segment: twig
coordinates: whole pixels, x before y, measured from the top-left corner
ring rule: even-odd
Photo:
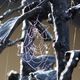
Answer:
[[[3,13],[4,14],[0,16],[0,20],[2,20],[8,17],[13,14],[13,13],[21,10],[22,10],[25,6],[28,12],[29,10],[29,8],[33,8],[34,5],[35,7],[38,3],[39,2],[34,2],[28,5],[22,5],[17,8],[13,9],[14,10],[9,9],[9,10]]]
[[[76,5],[72,7],[65,11],[65,12],[68,16],[69,20],[70,18],[74,18],[76,14],[80,12],[80,4]]]
[[[10,46],[15,45],[15,44],[23,41],[23,38],[19,38],[21,39],[16,39],[15,41],[11,40],[8,41],[10,42],[6,45],[10,47]]]
[[[28,19],[36,14],[39,14],[42,8],[41,7],[37,7],[33,9],[20,16],[19,18],[13,26],[14,26],[8,36],[7,35],[5,41],[1,44],[0,45],[0,54],[8,45],[9,47],[9,39],[13,33],[16,28],[20,25],[20,22],[21,24],[23,20]],[[15,43],[14,41],[13,43]]]
[[[3,13],[4,14],[0,16],[0,19],[1,21],[6,18],[13,14],[15,12],[20,10],[24,8],[24,6],[21,6],[17,8],[12,10],[10,9],[7,11]]]

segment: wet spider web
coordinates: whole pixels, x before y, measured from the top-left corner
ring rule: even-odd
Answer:
[[[40,34],[38,30],[35,25],[33,25],[31,24],[25,32],[26,33],[25,36],[23,48],[22,60],[26,62],[31,68],[35,70],[44,69],[49,69],[55,61],[55,59],[52,55],[48,56],[49,52],[47,51],[50,49],[49,46],[50,44],[47,45],[45,42],[43,37],[41,35],[46,31],[44,31]],[[48,29],[47,27],[46,29]]]

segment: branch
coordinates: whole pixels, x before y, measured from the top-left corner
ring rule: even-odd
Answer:
[[[33,16],[40,13],[42,8],[41,7],[36,7],[36,8],[34,8],[31,10],[22,15],[19,17],[17,19],[15,18],[15,21],[13,25],[11,25],[11,22],[13,23],[14,19],[13,19],[13,21],[11,21],[12,19],[8,20],[11,21],[11,22],[8,22],[8,21],[4,23],[4,25],[1,26],[1,30],[5,31],[5,28],[7,28],[9,26],[10,27],[10,30],[8,30],[8,32],[7,32],[6,33],[4,32],[4,34],[3,34],[5,36],[1,37],[1,43],[0,43],[0,54],[8,46],[8,43],[9,43],[9,39],[15,30],[20,25],[20,23],[22,23],[23,20],[31,18]],[[2,33],[0,34],[0,37]],[[7,24],[7,26],[5,26]],[[4,38],[2,39],[2,38]],[[8,24],[7,24],[8,23]],[[3,27],[2,26],[3,26]],[[2,31],[1,31],[2,32]]]
[[[44,41],[51,41],[53,37],[52,36],[48,30],[46,29],[45,28],[46,25],[44,25],[39,21],[37,21],[36,25],[35,25],[42,37],[43,37]]]
[[[2,20],[8,17],[13,14],[13,13],[21,10],[22,10],[25,6],[27,11],[26,12],[30,11],[29,10],[29,8],[33,8],[39,3],[36,1],[32,2],[31,4],[27,5],[22,5],[17,8],[13,9],[14,10],[9,9],[9,10],[3,13],[4,14],[0,16],[0,20]]]
[[[72,78],[72,74],[74,69],[77,65],[80,59],[80,50],[70,50],[72,51],[67,51],[65,55],[65,59],[67,63],[64,70],[62,72],[60,76],[60,80],[68,80],[66,79],[71,80]]]
[[[7,11],[3,13],[4,14],[0,16],[0,19],[1,21],[6,18],[13,14],[13,13],[18,11],[24,8],[24,6],[21,6],[17,8],[12,10],[10,9]]]
[[[68,5],[67,7],[68,3],[67,5],[67,0],[57,0],[53,1],[53,8],[55,8],[51,10],[54,10],[54,14],[53,12],[54,17],[53,21],[51,21],[55,23],[54,27],[55,29],[54,33],[55,31],[55,36],[56,40],[55,43],[55,47],[57,54],[58,58],[57,56],[58,60],[58,72],[59,70],[58,75],[58,79],[61,80],[71,80],[72,76],[72,73],[75,67],[77,66],[78,61],[77,59],[76,63],[74,58],[73,59],[70,66],[69,67],[70,68],[66,69],[64,68],[68,68],[66,67],[69,62],[65,61],[64,60],[65,52],[69,50],[69,35],[68,26],[66,24],[67,20],[68,20],[74,17],[80,10],[80,4],[79,4],[68,9]],[[77,52],[79,54],[78,58],[79,56],[79,61],[80,59],[80,52],[74,51],[74,53],[75,53],[73,57],[76,57],[75,56]],[[64,75],[65,70],[69,70],[67,71],[66,72]],[[72,65],[73,62],[75,64]],[[72,56],[72,51],[71,54]],[[53,17],[52,15],[52,19]],[[68,56],[69,58],[69,55]]]
[[[68,29],[69,29],[67,25],[66,24],[66,18],[65,20],[66,16],[66,13],[65,12],[68,8],[67,0],[55,0],[51,3],[53,4],[53,9],[51,9],[53,13],[52,13],[54,16],[55,17],[51,20],[55,20],[51,22],[54,22],[56,24],[53,25],[55,29],[54,31],[55,35],[55,44],[54,42],[55,46],[55,49],[57,54],[58,62],[58,78],[59,78],[62,71],[64,70],[65,66],[65,62],[63,61],[64,59],[65,52],[69,50],[69,33]]]
[[[70,18],[74,18],[76,14],[80,12],[80,4],[76,5],[70,8],[66,11],[65,11],[68,16],[69,20]]]
[[[20,6],[17,8],[12,10],[10,9],[7,11],[3,13],[4,14],[0,16],[0,19],[1,21],[6,18],[13,14],[13,13],[21,10],[25,7],[26,7],[26,12],[35,7],[42,6],[44,6],[48,1],[49,0],[44,0],[39,3],[39,1],[35,1],[28,5],[24,5],[26,4]]]
[[[10,42],[6,45],[10,47],[11,46],[15,45],[16,43],[23,42],[23,38],[19,38],[21,39],[16,39],[15,41],[11,40],[8,41]]]
[[[80,4],[73,6],[70,8],[66,10],[65,9],[64,15],[65,13],[64,20],[67,21],[74,18],[76,15],[77,14],[79,13],[80,15]],[[49,15],[49,23],[54,23],[52,17],[53,17],[51,13]]]
[[[45,0],[39,4],[39,6],[36,7],[31,10],[20,16],[20,17],[17,17],[17,19],[15,18],[16,21],[14,23],[13,25],[11,25],[11,22],[9,22],[10,23],[6,22],[2,26],[5,26],[6,24],[9,25],[9,27],[11,26],[12,28],[10,29],[10,31],[8,32],[8,35],[7,32],[6,32],[6,35],[4,34],[5,38],[1,39],[2,41],[0,41],[1,43],[0,43],[0,54],[8,46],[8,43],[9,43],[9,39],[17,27],[19,26],[20,23],[22,23],[23,20],[27,19],[28,21],[31,17],[35,16],[36,14],[40,14],[41,11],[42,11],[42,7],[40,7],[40,5],[44,4],[43,5],[46,4],[46,3],[48,0]],[[18,8],[19,9],[13,10],[13,12],[22,8],[22,7]],[[12,20],[14,20],[14,18],[13,19],[11,18],[11,20],[8,20],[13,22]],[[4,30],[4,28],[2,30],[6,31]],[[8,23],[8,24],[7,23]],[[7,28],[7,27],[6,27]],[[2,34],[2,33],[1,34]],[[3,40],[4,39],[4,40]]]

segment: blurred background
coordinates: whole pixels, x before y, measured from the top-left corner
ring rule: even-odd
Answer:
[[[15,46],[9,47],[4,50],[2,54],[0,54],[0,80],[7,80],[7,74],[10,70],[14,70],[19,72],[20,67],[20,63],[18,62],[20,62],[20,58],[18,57],[19,51],[18,53],[19,49],[20,48],[17,48],[16,44]],[[80,49],[80,21],[79,23],[80,19],[80,15],[75,15],[77,16],[73,19],[75,20],[71,20],[68,22],[70,35],[70,47],[71,51],[73,49]],[[16,3],[12,2],[14,3],[9,3],[9,1],[7,0],[0,0],[0,14],[1,16],[3,12],[9,9],[12,9],[19,6],[20,5],[20,1],[19,1]],[[71,80],[80,80],[80,75],[79,77],[80,71],[80,63],[78,63],[78,65],[75,69],[73,73],[73,79]],[[12,36],[12,39],[16,39],[16,38],[20,37],[21,33],[21,29],[22,25],[21,23],[20,27],[17,28],[17,29]],[[41,44],[46,44],[49,48],[48,50],[50,54],[54,54],[52,46],[52,42],[48,42],[44,43],[43,39],[42,41],[41,39]],[[44,21],[43,23],[48,26],[48,29],[51,33],[53,36],[53,28],[49,26],[52,26],[48,24]],[[21,14],[21,12],[17,12],[15,13],[8,18],[16,16]],[[35,41],[35,44],[38,45],[38,41],[40,41],[40,39],[39,39]],[[7,20],[5,18],[5,20],[3,22]],[[42,46],[43,47],[45,45],[42,45]],[[76,2],[76,0],[74,1]],[[80,0],[77,0],[78,1]]]

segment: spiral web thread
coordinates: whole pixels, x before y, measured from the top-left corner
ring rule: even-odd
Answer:
[[[48,54],[47,48],[49,51],[47,44],[44,45],[43,37],[41,37],[41,35],[38,31],[38,30],[34,25],[30,25],[28,29],[27,31],[26,29],[26,35],[25,36],[23,49],[25,49],[23,51],[22,60],[26,62],[31,68],[35,70],[44,69],[48,69],[53,63],[53,61],[52,61],[49,63],[46,62],[49,60],[49,57],[45,56],[45,54]],[[40,40],[38,44],[40,44],[38,46],[34,43],[37,41],[34,41],[35,36],[38,40],[39,36],[41,40]],[[40,56],[35,56],[39,54],[36,53],[40,53]],[[44,32],[43,30],[43,32],[42,35]],[[43,55],[44,53],[44,57]],[[43,45],[45,46],[42,46]]]

